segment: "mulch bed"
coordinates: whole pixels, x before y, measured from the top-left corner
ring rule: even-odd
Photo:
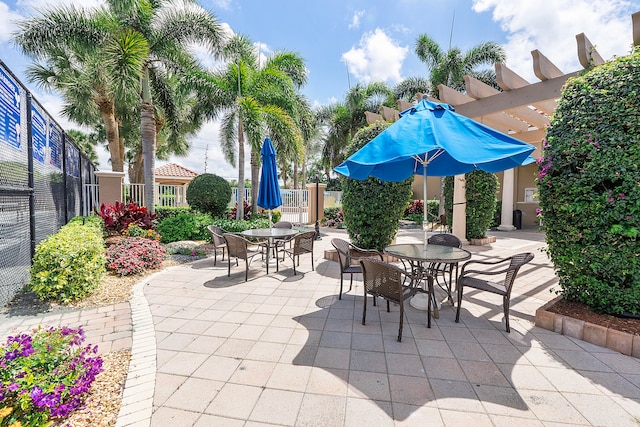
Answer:
[[[621,331],[635,335],[640,335],[640,319],[618,317],[610,315],[594,313],[585,305],[581,303],[566,301],[560,298],[554,305],[547,307],[547,311],[567,316],[595,324],[601,326]]]

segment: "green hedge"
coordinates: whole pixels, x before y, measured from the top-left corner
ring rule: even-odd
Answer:
[[[43,300],[54,300],[64,304],[87,297],[93,289],[98,287],[105,272],[105,249],[101,228],[92,220],[86,225],[81,225],[80,220],[76,220],[63,227],[55,234],[40,242],[37,246],[30,273],[29,288]]]
[[[539,161],[538,179],[539,195],[549,253],[559,278],[560,292],[565,299],[585,303],[595,311],[616,314],[626,312],[638,314],[640,310],[640,143],[640,51],[636,48],[631,55],[618,58],[567,82],[563,91],[543,145],[543,156]]]
[[[166,219],[175,217],[181,214],[189,213],[193,212],[192,211],[191,207],[187,206],[163,206],[155,205],[155,213],[157,216],[157,224]]]
[[[402,182],[384,182],[376,178],[368,178],[362,181],[344,177],[342,183],[343,192],[342,203],[345,224],[351,241],[357,246],[364,248],[381,250],[391,243],[399,227],[399,222],[403,215],[412,193],[413,176]],[[347,150],[346,156],[351,155],[387,128],[389,124],[377,122],[357,132]]]
[[[206,227],[212,224],[213,220],[212,215],[192,212],[190,213],[185,213],[165,219],[158,224],[157,231],[161,234],[161,243],[168,243],[187,240],[210,240],[210,234]]]

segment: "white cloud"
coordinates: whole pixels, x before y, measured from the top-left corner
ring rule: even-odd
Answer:
[[[374,32],[365,33],[360,40],[358,48],[353,48],[347,52],[343,53],[342,60],[347,64],[349,71],[359,79],[366,83],[380,81],[388,81],[397,82],[403,79],[400,72],[404,60],[408,52],[408,47],[404,46],[400,46],[397,42],[388,37],[386,33],[378,27]]]
[[[9,41],[17,28],[14,21],[23,18],[19,14],[11,10],[7,4],[3,2],[0,2],[0,44]]]
[[[225,10],[230,10],[231,8],[232,0],[214,0],[213,3],[216,8],[219,8]]]
[[[356,11],[353,16],[351,22],[348,26],[349,29],[358,29],[360,25],[360,21],[365,12],[364,10],[359,10],[361,11]]]
[[[511,0],[474,0],[473,10],[477,12],[492,11],[494,21],[498,22],[508,35],[505,47],[507,54],[507,65],[523,77],[533,83],[539,80],[533,75],[531,51],[537,49],[565,73],[572,72],[581,69],[577,56],[576,34],[584,33],[605,60],[629,53],[632,42],[631,12],[633,12],[631,2],[626,0],[611,0],[604,2],[600,0],[554,0],[541,7],[539,0],[522,0],[515,2]]]

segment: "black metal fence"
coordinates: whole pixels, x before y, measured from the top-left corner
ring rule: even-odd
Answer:
[[[29,280],[29,269],[36,244],[55,232],[72,218],[87,211],[85,206],[93,206],[93,201],[84,199],[83,185],[96,183],[95,168],[81,153],[64,131],[0,59],[0,306],[6,305]]]

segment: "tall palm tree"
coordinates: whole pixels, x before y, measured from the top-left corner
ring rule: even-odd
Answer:
[[[322,156],[322,162],[328,178],[328,171],[339,164],[344,160],[344,151],[353,136],[359,129],[367,125],[365,111],[378,111],[382,105],[395,107],[393,92],[387,85],[381,82],[375,82],[366,85],[358,83],[348,91],[343,102],[320,108],[317,113],[320,121],[326,128],[326,133]]]
[[[105,7],[94,9],[77,9],[73,7],[63,7],[46,12],[42,18],[31,18],[21,23],[16,40],[26,53],[39,58],[50,58],[61,52],[89,53],[99,59],[95,68],[106,71],[106,100],[113,101],[120,99],[112,94],[122,91],[128,94],[132,91],[137,94],[140,114],[140,132],[144,156],[145,200],[147,207],[153,212],[154,171],[157,125],[152,94],[163,100],[163,108],[169,124],[175,123],[172,119],[179,112],[166,83],[168,76],[186,74],[199,67],[189,49],[193,42],[206,46],[213,54],[218,54],[224,41],[223,30],[213,15],[200,7],[196,0],[139,0],[135,1],[107,0]],[[120,137],[107,127],[110,150],[120,143]],[[110,119],[115,116],[115,106],[106,102]]]
[[[503,47],[494,42],[483,42],[471,48],[464,54],[458,47],[451,47],[446,52],[429,35],[423,34],[417,38],[415,45],[415,51],[419,59],[426,64],[430,72],[431,94],[436,97],[439,95],[437,85],[444,84],[459,91],[464,91],[464,76],[468,75],[477,78],[487,84],[497,88],[495,71],[489,67],[482,70],[481,66],[492,66],[498,62],[505,62],[506,56]]]
[[[258,178],[261,144],[266,136],[270,136],[279,154],[286,157],[300,151],[301,136],[295,120],[298,105],[295,89],[306,82],[306,69],[302,60],[296,53],[277,53],[271,56],[261,65],[249,39],[240,35],[234,37],[227,46],[225,52],[230,61],[225,66],[212,73],[201,74],[197,79],[202,96],[196,112],[204,111],[208,118],[222,118],[221,132],[222,150],[227,160],[235,167],[237,159],[239,183],[245,182],[244,170],[245,158],[245,143],[249,144],[251,156],[252,172],[252,199],[257,200]],[[238,191],[237,220],[244,217],[244,191]]]

